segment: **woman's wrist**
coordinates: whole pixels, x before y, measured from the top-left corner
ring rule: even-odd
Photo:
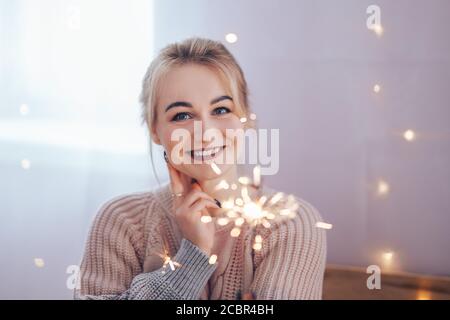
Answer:
[[[198,244],[192,241],[190,242],[193,242],[191,243],[195,245],[209,257],[210,256],[212,251],[212,247],[210,245],[202,244]],[[187,239],[187,240],[191,241],[188,239]]]

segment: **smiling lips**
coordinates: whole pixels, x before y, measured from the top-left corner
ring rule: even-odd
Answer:
[[[187,153],[190,153],[192,159],[196,160],[200,160],[202,161],[212,159],[216,157],[226,146],[221,146],[219,147],[206,148],[199,150],[192,150]]]

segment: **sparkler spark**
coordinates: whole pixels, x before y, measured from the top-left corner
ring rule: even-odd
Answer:
[[[217,261],[217,255],[213,254],[212,254],[209,259],[209,264],[215,264]]]
[[[253,170],[253,173],[254,185],[258,187],[260,185],[261,175],[261,171],[259,166],[255,166]]]
[[[218,219],[217,223],[222,226],[232,222],[233,227],[229,234],[233,237],[238,237],[245,223],[252,227],[260,225],[266,228],[270,228],[273,222],[278,220],[294,218],[297,214],[299,205],[296,199],[293,195],[286,195],[282,192],[278,192],[270,196],[262,194],[261,171],[259,166],[255,166],[253,170],[253,179],[243,176],[238,178],[239,186],[235,184],[230,184],[223,180],[218,184],[218,188],[224,189],[225,184],[233,190],[240,188],[240,195],[234,198],[230,198],[222,202],[222,207],[225,216]],[[263,240],[261,235],[256,235],[254,240],[253,249],[258,250],[262,249]],[[250,194],[250,189],[257,191]]]
[[[152,250],[153,253],[161,258],[163,262],[162,269],[162,274],[166,273],[168,266],[173,272],[178,266],[178,268],[182,266],[181,264],[175,261],[170,257],[167,244],[164,241],[163,245],[163,249],[162,252],[157,252],[159,251]]]
[[[225,190],[229,189],[230,186],[229,185],[225,180],[221,180],[219,184],[217,185],[215,189],[218,190],[225,189]]]
[[[201,221],[204,223],[208,223],[212,221],[212,217],[210,216],[204,215],[206,216],[202,216],[201,219]]]
[[[220,175],[222,172],[220,168],[218,167],[216,163],[212,162],[211,165],[212,170],[218,175]]]
[[[333,225],[331,224],[319,221],[320,222],[317,222],[315,226],[319,228],[326,229],[332,229]]]

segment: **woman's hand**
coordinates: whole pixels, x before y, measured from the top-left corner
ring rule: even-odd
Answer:
[[[214,242],[215,228],[215,224],[211,222],[201,222],[201,216],[211,216],[206,208],[219,208],[214,199],[204,192],[202,190],[200,186],[197,182],[192,183],[191,178],[176,170],[168,161],[167,165],[171,182],[171,189],[174,196],[173,207],[175,218],[182,233],[184,238],[196,245],[210,256]]]
[[[253,291],[247,292],[243,294],[242,295],[241,291],[238,291],[237,296],[237,300],[256,300],[256,296],[254,292]]]

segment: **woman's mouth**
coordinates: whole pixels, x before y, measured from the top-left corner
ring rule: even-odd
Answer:
[[[202,161],[209,160],[215,158],[218,154],[224,150],[226,146],[222,146],[207,148],[196,150],[192,150],[188,152],[193,160],[198,160]]]

